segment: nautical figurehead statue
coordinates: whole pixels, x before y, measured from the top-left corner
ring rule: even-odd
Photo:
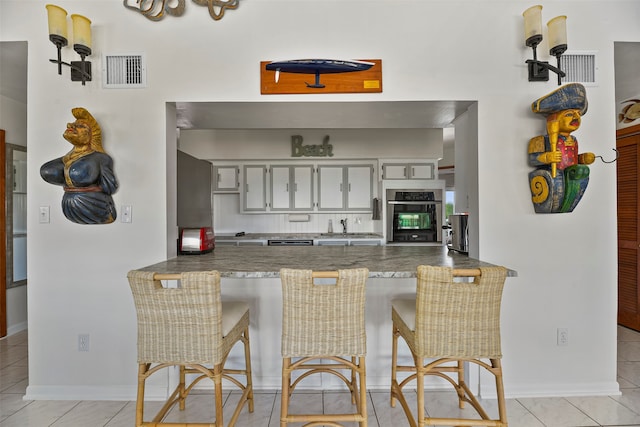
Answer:
[[[572,212],[582,198],[589,181],[589,165],[595,161],[594,152],[578,153],[578,140],[570,134],[580,127],[582,116],[586,113],[588,105],[584,86],[577,83],[570,83],[533,102],[531,111],[545,116],[547,134],[534,137],[529,141],[528,157],[529,165],[537,168],[529,176],[532,199],[536,213],[553,213]]]
[[[62,157],[50,161],[41,166],[40,173],[45,182],[64,187],[64,195],[62,201],[62,209],[66,218],[76,223],[83,224],[105,224],[113,222],[117,216],[115,206],[111,195],[118,189],[118,183],[114,173],[112,158],[103,150],[101,129],[94,117],[84,108],[79,107],[72,109],[72,113],[76,120],[68,124],[63,136],[74,148]]]

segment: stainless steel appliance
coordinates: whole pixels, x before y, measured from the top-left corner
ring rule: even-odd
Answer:
[[[446,246],[451,250],[463,253],[468,253],[469,248],[468,229],[468,216],[467,212],[462,214],[455,214],[449,215],[448,220],[451,231],[449,241]]]
[[[387,242],[423,242],[442,243],[442,190],[398,190],[394,189],[386,191],[387,209]]]

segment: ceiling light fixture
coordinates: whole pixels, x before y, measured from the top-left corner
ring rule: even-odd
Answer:
[[[82,15],[72,14],[71,17],[73,28],[74,41],[73,48],[81,57],[81,61],[72,61],[69,63],[62,61],[61,48],[68,45],[67,32],[67,14],[66,10],[56,5],[48,4],[46,7],[48,13],[49,39],[57,47],[57,59],[50,59],[50,62],[58,64],[58,74],[62,75],[62,64],[71,68],[71,81],[81,81],[84,86],[86,81],[91,81],[91,62],[85,60],[86,57],[91,55],[91,21]]]
[[[550,55],[555,56],[557,60],[557,68],[544,61],[537,60],[537,46],[543,39],[541,17],[542,5],[537,5],[529,8],[523,12],[525,33],[525,45],[533,49],[533,59],[526,60],[528,67],[528,81],[549,81],[549,69],[558,75],[558,85],[561,85],[561,78],[567,75],[560,68],[560,57],[567,49],[566,21],[567,17],[563,15],[551,19],[547,24],[550,50],[549,51]]]

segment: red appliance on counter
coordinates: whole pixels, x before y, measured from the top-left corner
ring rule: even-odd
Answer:
[[[180,230],[179,243],[178,250],[180,254],[204,254],[213,251],[215,244],[215,238],[213,230],[211,227],[202,227],[198,228],[184,228]]]

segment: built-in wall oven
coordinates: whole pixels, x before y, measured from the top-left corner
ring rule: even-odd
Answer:
[[[386,221],[387,225],[387,242],[442,243],[442,190],[404,190],[390,189],[386,191],[387,209]]]

